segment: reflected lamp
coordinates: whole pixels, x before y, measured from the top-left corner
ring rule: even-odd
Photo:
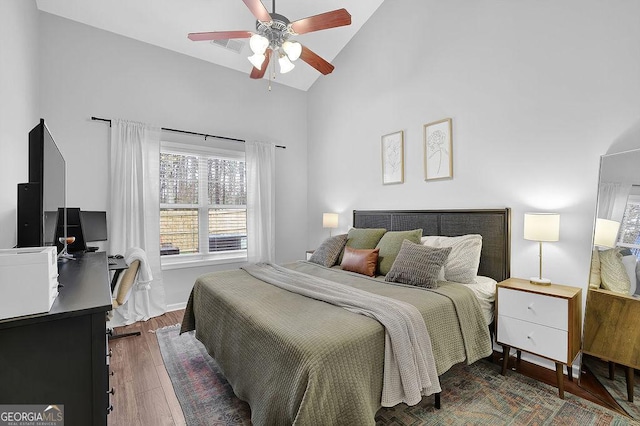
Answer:
[[[594,245],[608,248],[612,248],[616,246],[617,238],[620,225],[620,222],[615,221],[607,219],[597,218],[596,220],[594,238]]]

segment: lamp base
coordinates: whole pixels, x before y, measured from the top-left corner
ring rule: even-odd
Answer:
[[[530,283],[538,285],[549,285],[551,284],[551,280],[546,278],[532,277],[530,279]]]

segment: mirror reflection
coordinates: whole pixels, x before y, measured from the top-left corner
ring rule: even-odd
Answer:
[[[601,160],[597,207],[589,288],[586,305],[583,344],[583,369],[591,372],[606,390],[613,401],[632,417],[640,420],[640,382],[637,371],[640,367],[640,266],[638,262],[640,256],[640,149],[627,152],[602,156]]]

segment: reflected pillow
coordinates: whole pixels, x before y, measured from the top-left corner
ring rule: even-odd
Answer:
[[[591,288],[600,288],[601,284],[601,270],[599,253],[599,249],[594,249],[592,254],[591,263],[590,275],[589,284]]]
[[[608,290],[618,293],[628,294],[630,289],[630,280],[622,260],[622,255],[617,248],[606,250],[599,252],[601,272],[602,287]]]
[[[473,283],[478,271],[482,246],[482,236],[478,234],[470,234],[455,237],[437,236],[426,236],[421,239],[422,244],[425,245],[438,248],[443,247],[451,247],[451,252],[444,266],[444,273],[441,277],[441,280],[468,284]]]
[[[344,250],[344,255],[341,264],[341,269],[369,276],[375,276],[379,252],[379,249],[355,249],[347,246]]]
[[[347,241],[347,234],[341,234],[327,239],[314,251],[309,260],[311,262],[319,264],[326,267],[331,267],[335,265]]]
[[[439,273],[446,261],[452,249],[451,247],[441,248],[436,248],[413,243],[407,240],[404,240],[392,266],[390,271],[386,274],[385,281],[402,283],[427,288],[437,288],[438,278]]]

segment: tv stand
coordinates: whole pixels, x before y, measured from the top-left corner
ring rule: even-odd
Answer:
[[[58,296],[49,312],[0,320],[0,401],[4,404],[64,404],[65,425],[107,425],[107,414],[110,410],[108,364],[109,353],[106,335],[106,312],[112,309],[106,253],[98,252],[76,257],[74,261],[62,261],[58,263],[60,288]]]

